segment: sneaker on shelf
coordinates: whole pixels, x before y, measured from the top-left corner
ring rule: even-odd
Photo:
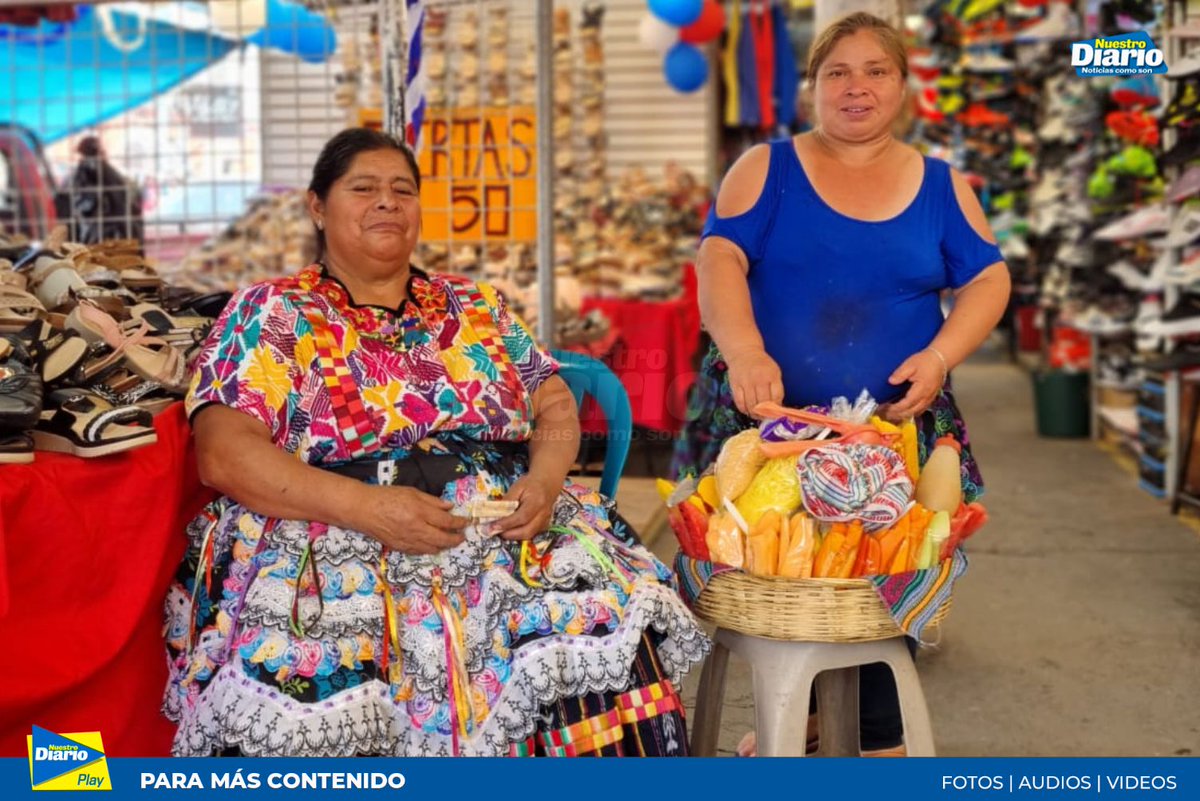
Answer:
[[[1002,72],[1012,72],[1015,68],[1014,62],[990,50],[980,52],[966,52],[960,61],[961,68],[969,72],[991,73]]]
[[[1107,272],[1115,277],[1128,289],[1138,291],[1144,291],[1146,287],[1146,276],[1128,260],[1122,259],[1112,264],[1107,268]]]
[[[1131,331],[1131,322],[1127,319],[1122,319],[1093,305],[1088,307],[1070,319],[1070,325],[1081,331],[1098,335],[1115,335]]]
[[[1121,139],[1136,145],[1151,148],[1157,147],[1159,143],[1159,131],[1157,122],[1154,117],[1143,111],[1114,111],[1105,116],[1106,127],[1115,135]]]
[[[1200,298],[1193,294],[1188,293],[1181,296],[1173,307],[1165,312],[1157,322],[1151,323],[1143,327],[1144,334],[1163,336],[1179,336],[1200,333]]]
[[[1170,249],[1164,249],[1157,258],[1143,280],[1143,290],[1149,292],[1159,292],[1165,289],[1167,275],[1175,265],[1176,260],[1174,251]]]
[[[1046,16],[1039,21],[1016,32],[1012,39],[1016,42],[1021,43],[1045,41],[1051,41],[1066,38],[1077,37],[1079,30],[1077,18],[1066,3],[1054,3],[1049,6]]]
[[[1123,107],[1139,107],[1145,109],[1154,108],[1160,104],[1160,96],[1156,83],[1150,75],[1137,75],[1119,81],[1113,85],[1108,93],[1114,102]]]
[[[1185,56],[1176,60],[1169,66],[1166,76],[1169,79],[1180,79],[1195,75],[1200,74],[1200,53]]]
[[[1023,237],[1012,235],[1001,243],[1000,247],[1002,255],[1006,261],[1014,261],[1026,259],[1030,256],[1030,250],[1027,243]]]
[[[1040,206],[1054,204],[1066,195],[1068,190],[1066,183],[1063,179],[1062,172],[1052,168],[1044,171],[1039,180],[1031,192],[1029,198],[1031,205]]]
[[[1194,77],[1183,80],[1175,91],[1172,98],[1162,115],[1161,122],[1163,127],[1172,127],[1187,126],[1194,123],[1200,115],[1200,90],[1197,86],[1197,79]]]
[[[1190,167],[1174,181],[1170,184],[1167,190],[1167,199],[1174,203],[1178,203],[1200,193],[1200,166],[1195,165]]]
[[[1184,369],[1200,366],[1200,341],[1184,339],[1178,342],[1170,353],[1146,360],[1142,363],[1145,369],[1159,372],[1163,372]]]
[[[1180,208],[1170,226],[1169,232],[1164,243],[1166,247],[1186,247],[1200,237],[1200,206],[1191,205]]]
[[[1170,218],[1167,209],[1159,204],[1140,208],[1093,232],[1093,238],[1104,241],[1121,241],[1166,232],[1170,226]],[[1200,219],[1196,222],[1200,227]],[[1196,235],[1200,235],[1199,229]]]
[[[973,103],[957,116],[957,121],[967,127],[1003,127],[1011,124],[1011,118],[1007,115],[993,110],[982,103]]]
[[[1159,164],[1164,167],[1183,165],[1200,158],[1200,128],[1183,128],[1174,145],[1163,153],[1159,160]]]
[[[1188,286],[1200,280],[1200,251],[1190,252],[1178,259],[1172,258],[1163,271],[1162,276],[1163,284],[1171,286]]]
[[[1162,319],[1163,312],[1161,295],[1149,294],[1143,297],[1138,306],[1138,310],[1133,322],[1134,329],[1139,332]]]
[[[1144,147],[1137,145],[1129,145],[1103,163],[1103,169],[1110,173],[1148,179],[1158,175],[1158,167],[1154,153]]]
[[[1094,252],[1089,242],[1065,241],[1056,250],[1054,259],[1056,263],[1068,267],[1091,267],[1094,262]]]

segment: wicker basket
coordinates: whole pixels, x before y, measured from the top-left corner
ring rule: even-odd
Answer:
[[[752,575],[737,570],[713,575],[692,608],[697,616],[723,628],[771,639],[790,641],[860,642],[896,637],[904,634],[891,617],[869,581],[865,579],[801,579]],[[948,613],[951,604],[949,598],[937,611],[931,623],[940,623]]]

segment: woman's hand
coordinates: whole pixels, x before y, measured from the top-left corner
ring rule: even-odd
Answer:
[[[778,365],[764,350],[756,349],[723,355],[728,366],[729,379],[735,404],[740,412],[749,416],[757,404],[766,401],[781,403],[784,396],[781,371]]]
[[[519,506],[516,512],[495,522],[492,529],[506,540],[528,540],[545,531],[549,525],[555,503],[562,489],[563,481],[538,477],[532,474],[527,474],[513,483],[504,499],[519,501]]]
[[[882,417],[893,422],[899,422],[910,417],[915,417],[927,410],[941,390],[946,376],[944,361],[931,350],[925,349],[909,357],[897,368],[889,378],[889,383],[894,386],[910,381],[910,387],[902,398],[889,404],[882,405],[878,412]]]
[[[362,485],[366,491],[361,507],[361,516],[364,522],[357,528],[394,551],[411,554],[435,554],[460,544],[465,540],[463,529],[470,523],[469,519],[449,514],[453,504],[411,487],[375,486]]]

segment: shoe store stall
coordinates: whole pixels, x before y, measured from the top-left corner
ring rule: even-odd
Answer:
[[[670,433],[682,415],[699,325],[688,267],[708,190],[707,93],[681,94],[662,78],[660,57],[637,40],[644,3],[295,3],[284,0],[215,0],[207,3],[144,2],[0,8],[0,321],[5,337],[0,435],[0,637],[34,642],[53,626],[78,653],[71,670],[53,674],[33,663],[12,670],[0,703],[21,721],[27,709],[58,731],[103,729],[109,754],[165,754],[171,731],[158,712],[163,684],[160,599],[183,550],[182,526],[210,499],[193,472],[187,425],[177,400],[187,387],[187,364],[231,291],[254,281],[294,271],[312,259],[312,231],[301,201],[312,163],[325,140],[347,125],[413,126],[426,182],[424,267],[472,275],[499,285],[552,343],[608,357],[632,396],[636,423]],[[0,729],[3,754],[22,754],[27,730]],[[417,29],[426,58],[410,79],[407,70]]]
[[[917,96],[914,138],[967,173],[979,192],[1013,274],[1014,299],[1009,320],[1013,353],[1032,368],[1038,431],[1045,436],[1092,436],[1126,455],[1136,467],[1138,485],[1178,510],[1200,487],[1194,446],[1198,404],[1194,384],[1197,278],[1193,255],[1200,230],[1193,205],[1200,189],[1195,136],[1198,108],[1200,20],[1180,1],[1160,5],[1133,0],[1075,3],[969,1],[912,8],[906,22],[913,35],[912,69]],[[1081,76],[1071,64],[1071,42],[1089,38],[1144,38],[1147,50],[1161,49],[1164,57],[1153,74]]]

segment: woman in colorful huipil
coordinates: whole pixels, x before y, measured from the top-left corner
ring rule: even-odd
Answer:
[[[167,602],[167,642],[171,671],[164,709],[179,725],[173,748],[176,755],[684,755],[688,747],[677,681],[707,650],[707,640],[673,590],[669,571],[643,548],[607,498],[565,480],[579,444],[575,404],[553,361],[491,287],[461,278],[426,274],[409,265],[420,227],[419,172],[411,151],[385,134],[352,128],[328,142],[315,166],[308,199],[321,259],[295,276],[259,283],[238,293],[224,311],[200,357],[188,401],[202,479],[224,495],[188,527],[190,547]]]

